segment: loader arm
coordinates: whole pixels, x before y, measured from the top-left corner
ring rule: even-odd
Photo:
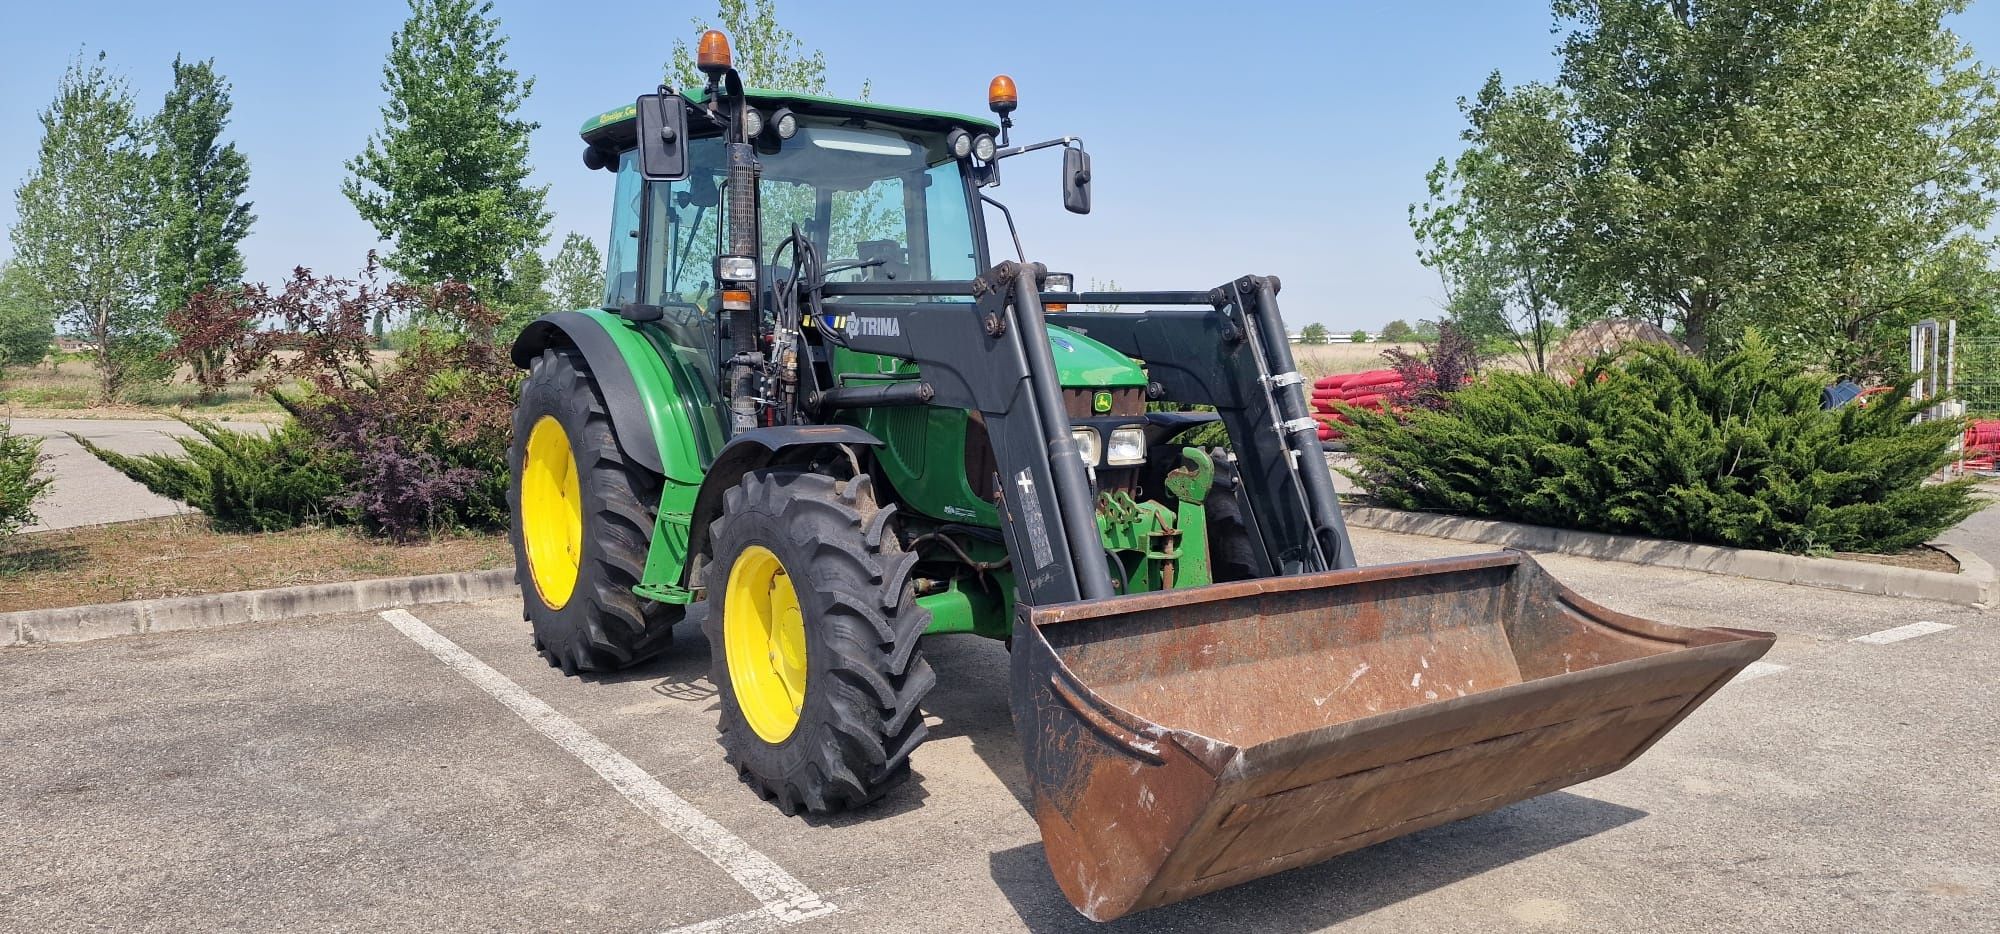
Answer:
[[[908,401],[981,412],[996,454],[1002,528],[1017,568],[1018,600],[1024,607],[1110,597],[1110,575],[1098,536],[1088,480],[1071,438],[1070,421],[1056,394],[1055,364],[1047,340],[1021,337],[1046,334],[1038,265],[1007,262],[977,280],[898,283],[827,283],[820,288],[846,326],[828,337],[854,351],[897,357],[919,365],[925,390]],[[1298,380],[1283,377],[1293,371],[1275,301],[1275,280],[1247,277],[1206,292],[1134,292],[1062,297],[1109,303],[1190,306],[1172,311],[1062,315],[1062,323],[1152,366],[1159,400],[1216,407],[1247,475],[1253,550],[1263,575],[1307,573],[1355,565],[1325,461]],[[909,298],[949,298],[960,300],[910,303]],[[871,303],[865,299],[892,297],[903,301]]]

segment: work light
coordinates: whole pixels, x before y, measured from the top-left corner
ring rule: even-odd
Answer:
[[[997,145],[993,137],[988,134],[980,134],[973,141],[973,153],[981,162],[991,162],[995,157],[997,150]]]
[[[795,114],[787,108],[781,107],[774,112],[772,121],[779,139],[790,139],[796,134],[798,126]]]
[[[747,256],[726,255],[716,258],[716,277],[719,282],[750,282],[756,280],[757,268],[755,257]]]
[[[760,111],[754,108],[746,108],[744,112],[744,135],[746,139],[754,139],[761,134],[765,124],[764,116]]]
[[[954,128],[947,136],[946,142],[948,150],[955,159],[965,159],[971,154],[973,146],[972,135],[962,129]]]

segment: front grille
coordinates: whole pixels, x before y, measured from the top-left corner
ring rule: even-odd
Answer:
[[[1102,416],[1142,416],[1145,411],[1145,400],[1143,388],[1127,387],[1107,390],[1068,388],[1063,389],[1064,404],[1069,418],[1073,420]],[[1112,400],[1110,412],[1095,412],[1094,398],[1098,392],[1109,392]]]

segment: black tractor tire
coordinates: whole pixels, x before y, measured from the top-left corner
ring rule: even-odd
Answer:
[[[909,757],[928,732],[919,706],[937,679],[917,647],[930,615],[915,604],[911,576],[918,555],[903,550],[894,532],[895,505],[879,505],[867,474],[845,480],[789,468],[754,470],[726,494],[723,512],[711,525],[711,553],[703,574],[704,598],[689,607],[688,618],[700,621],[711,647],[712,677],[721,701],[720,742],[743,781],[786,814],[835,812],[868,803],[907,777]],[[731,677],[726,633],[731,569],[752,545],[774,553],[793,586],[804,625],[805,681],[795,726],[781,742],[768,742],[749,726]]]
[[[1249,528],[1245,520],[1245,507],[1241,493],[1241,480],[1225,453],[1218,450],[1216,457],[1216,482],[1203,503],[1208,533],[1211,580],[1217,583],[1251,580],[1257,576]]]
[[[684,614],[680,607],[642,599],[634,591],[643,571],[662,483],[660,477],[626,457],[617,441],[600,386],[583,356],[571,347],[546,348],[531,364],[515,410],[509,454],[511,533],[526,619],[532,623],[534,647],[565,675],[620,670],[658,655],[671,645],[673,624]],[[522,509],[523,466],[531,433],[544,417],[556,420],[568,441],[581,495],[581,546],[574,588],[558,607],[545,598],[529,558]]]

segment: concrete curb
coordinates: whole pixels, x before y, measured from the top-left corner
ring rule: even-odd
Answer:
[[[1961,546],[1933,544],[1960,562],[1960,572],[1955,574],[1843,560],[1712,546],[1373,507],[1349,506],[1343,510],[1348,523],[1360,527],[1605,560],[1689,570],[1851,592],[1933,600],[1978,607],[2000,606],[2000,582],[1991,564]]]
[[[468,602],[504,596],[515,591],[515,573],[512,567],[493,570],[365,580],[61,608],[26,610],[0,614],[0,637],[6,646],[77,642],[139,634],[196,629],[434,603]]]

